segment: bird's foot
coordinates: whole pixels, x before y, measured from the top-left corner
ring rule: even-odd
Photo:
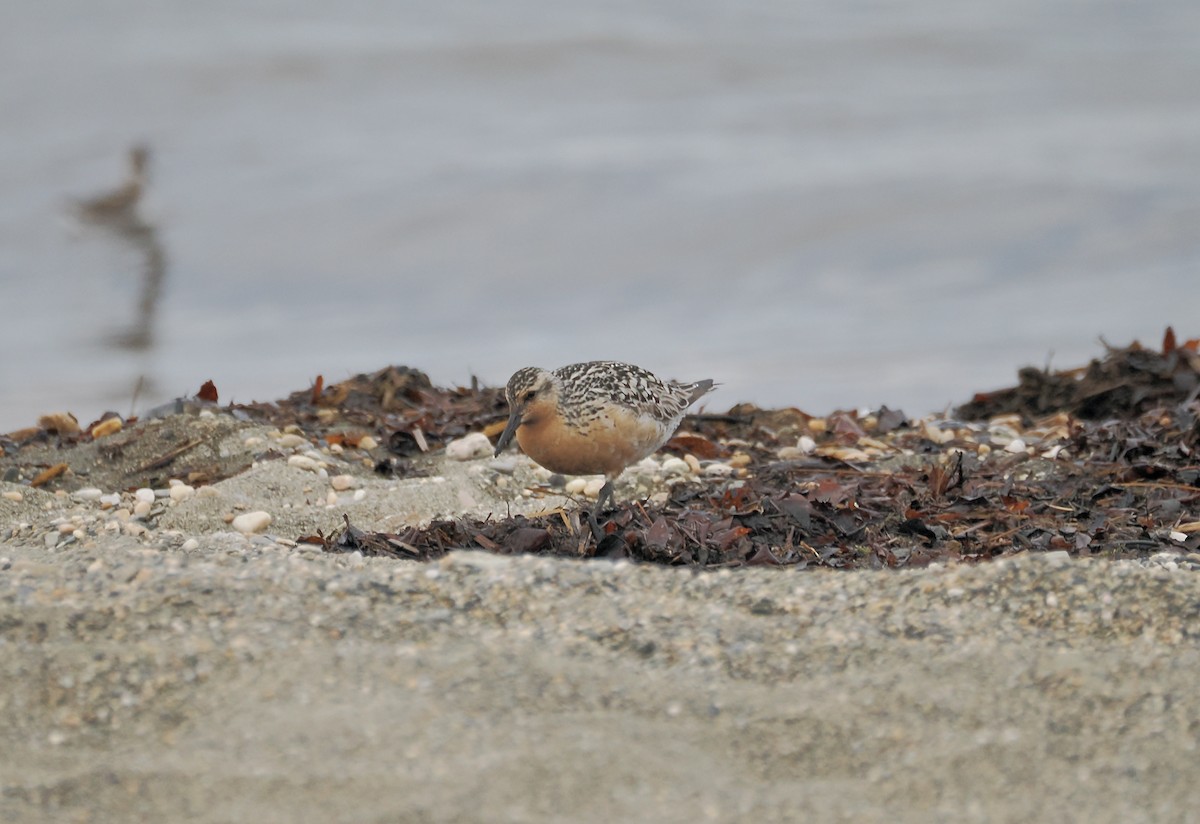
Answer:
[[[587,518],[593,537],[598,544],[604,539],[606,533],[599,523],[596,517],[596,509],[594,508],[588,511]]]

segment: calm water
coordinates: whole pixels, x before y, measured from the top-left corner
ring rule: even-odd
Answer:
[[[725,384],[712,403],[796,404],[811,411],[884,403],[919,414],[1011,382],[1023,363],[1075,365],[1100,352],[1099,339],[1157,341],[1168,322],[1184,337],[1200,334],[1200,4],[1190,0],[1125,3],[1038,0],[874,2],[450,2],[435,4],[245,0],[52,0],[7,4],[0,19],[0,431],[30,424],[39,412],[67,408],[89,421],[108,408],[128,413],[139,376],[146,380],[137,409],[215,381],[225,400],[274,399],[322,374],[329,381],[397,362],[425,368],[437,382],[504,381],[516,367],[602,357],[628,359],[679,379],[712,376]],[[65,205],[118,183],[135,140],[153,147],[153,178],[143,205],[154,245],[76,222]]]

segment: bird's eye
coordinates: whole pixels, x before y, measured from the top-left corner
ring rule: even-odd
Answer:
[[[536,393],[531,389],[525,391],[520,395],[520,399],[522,402],[526,402],[532,399]]]

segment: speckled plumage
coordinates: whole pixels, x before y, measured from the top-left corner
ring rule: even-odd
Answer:
[[[607,479],[600,501],[611,495],[613,480],[628,466],[653,453],[669,439],[682,420],[686,408],[712,389],[712,379],[689,383],[665,381],[639,366],[613,361],[594,361],[568,365],[552,371],[529,366],[515,372],[508,382],[505,392],[510,405],[510,419],[495,448],[498,455],[515,436],[525,453],[547,469],[565,474],[604,474]]]
[[[612,361],[593,361],[567,365],[550,372],[534,367],[527,367],[514,374],[505,390],[510,403],[520,391],[535,387],[545,374],[551,375],[557,388],[560,412],[570,423],[582,423],[597,416],[608,406],[623,407],[668,425],[677,426],[688,406],[712,388],[712,379],[688,384],[662,380],[649,371],[634,365]]]

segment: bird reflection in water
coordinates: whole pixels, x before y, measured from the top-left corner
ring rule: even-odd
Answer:
[[[129,328],[113,336],[110,340],[115,347],[136,351],[149,350],[154,342],[154,320],[166,274],[167,258],[155,224],[144,219],[138,208],[147,184],[150,152],[146,146],[136,145],[129,151],[129,173],[127,179],[115,189],[75,203],[75,212],[82,222],[96,226],[135,252],[141,263],[141,286],[135,319]]]

